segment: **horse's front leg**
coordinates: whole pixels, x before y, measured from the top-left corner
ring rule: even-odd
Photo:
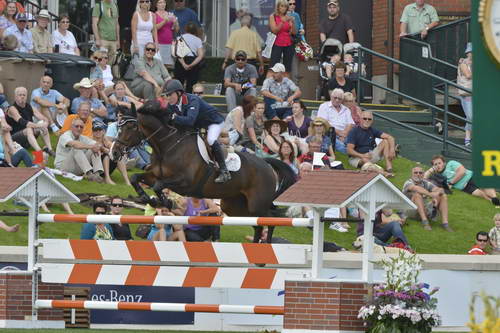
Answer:
[[[153,173],[149,172],[145,172],[147,173],[134,174],[130,179],[132,185],[138,195],[140,200],[145,203],[147,203],[151,200],[140,184],[142,183],[148,185],[149,187],[153,187],[154,186],[156,181],[156,177]]]

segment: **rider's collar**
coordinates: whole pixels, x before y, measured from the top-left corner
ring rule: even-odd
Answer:
[[[188,99],[186,95],[184,94],[182,95],[181,96],[177,105],[179,108],[180,110],[182,106],[183,105],[187,105],[188,103]]]

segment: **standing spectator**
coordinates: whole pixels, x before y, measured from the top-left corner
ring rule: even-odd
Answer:
[[[300,14],[295,11],[296,7],[296,0],[288,0],[289,10],[288,14],[294,18],[295,28],[296,33],[295,36],[295,41],[299,40],[300,41],[305,41],[305,33],[304,26],[301,20]],[[299,81],[298,72],[299,58],[296,56],[294,56],[292,62],[292,77],[295,82]]]
[[[293,58],[295,53],[292,34],[293,35],[297,34],[294,17],[289,15],[288,14],[289,5],[287,0],[278,0],[276,3],[276,8],[274,13],[269,16],[269,25],[271,32],[275,34],[276,38],[271,52],[270,67],[271,67],[278,63],[283,63],[286,69],[286,72],[290,73]],[[282,56],[283,60],[281,61]]]
[[[48,122],[42,114],[38,110],[34,110],[28,102],[27,104],[27,89],[23,87],[17,87],[15,90],[15,101],[12,106],[10,106],[7,112],[6,119],[7,123],[12,127],[12,140],[17,142],[25,148],[29,145],[36,151],[42,151],[37,141],[37,137],[41,134],[45,145],[44,151],[52,155],[54,155],[51,144],[48,129],[47,131]],[[39,120],[35,122],[34,117]]]
[[[0,135],[0,166],[4,167],[9,166],[17,167],[23,161],[26,167],[32,167],[33,165],[32,160],[30,154],[26,149],[22,148],[16,151],[12,150],[12,154],[9,149],[4,149],[4,138]]]
[[[76,175],[83,175],[85,179],[91,181],[102,182],[103,180],[100,175],[103,171],[101,156],[101,145],[92,140],[88,137],[82,135],[84,124],[82,120],[78,119],[73,119],[71,130],[66,132],[60,136],[56,151],[56,157],[54,163],[55,168],[63,171],[72,173]]]
[[[15,17],[18,12],[18,10],[16,6],[17,2],[17,1],[13,0],[9,0],[4,8],[0,10],[1,13],[0,18],[0,37],[4,37],[4,33],[6,29],[17,24],[16,23]]]
[[[292,115],[288,122],[288,131],[290,135],[293,135],[299,138],[306,138],[309,134],[308,130],[312,121],[312,119],[304,114],[307,108],[303,101],[299,100],[293,102],[292,109]]]
[[[235,55],[235,59],[236,63],[226,67],[224,75],[224,85],[226,88],[226,101],[228,110],[232,110],[240,103],[242,98],[246,96],[257,96],[257,90],[256,88],[258,75],[256,68],[252,65],[247,63],[247,54],[242,50],[238,50]]]
[[[90,113],[91,106],[89,102],[85,101],[80,103],[79,104],[76,114],[72,114],[66,117],[65,121],[61,128],[57,133],[57,135],[61,135],[70,130],[72,126],[73,121],[76,119],[80,119],[84,123],[84,127],[82,131],[82,135],[90,138],[92,135],[92,127],[93,119]]]
[[[350,110],[345,106],[343,104],[344,92],[340,89],[334,89],[330,96],[331,100],[323,103],[320,105],[317,116],[326,119],[333,128],[334,134],[336,136],[335,143],[335,150],[347,154],[346,139],[355,122],[352,119]]]
[[[64,121],[68,115],[68,110],[70,103],[69,99],[66,98],[56,90],[51,89],[53,84],[53,80],[50,76],[44,75],[40,80],[40,87],[32,91],[30,103],[33,109],[37,109],[39,111],[46,117],[53,132],[58,131],[59,127],[63,125]]]
[[[354,127],[349,133],[346,140],[347,148],[347,152],[350,157],[349,164],[355,168],[362,168],[366,163],[374,164],[378,163],[382,158],[385,160],[386,172],[382,172],[385,176],[392,177],[393,169],[392,162],[396,155],[395,141],[393,137],[372,127],[373,123],[373,114],[369,111],[364,111],[362,114],[361,126]],[[377,145],[375,139],[378,138],[383,140]]]
[[[76,113],[79,107],[80,103],[84,102],[88,102],[90,105],[90,113],[93,117],[102,121],[106,118],[107,114],[106,108],[102,102],[98,98],[92,97],[92,90],[94,86],[89,78],[82,78],[81,81],[73,85],[74,90],[79,90],[80,96],[74,98],[71,104],[71,113]]]
[[[153,43],[156,51],[158,45],[158,39],[157,30],[155,22],[155,14],[150,11],[150,0],[139,0],[137,3],[136,10],[133,15],[131,24],[132,40],[132,45],[131,54],[137,54],[142,57],[145,53],[146,44]]]
[[[113,240],[114,238],[112,229],[110,225],[106,223],[84,223],[81,229],[80,239],[87,240]],[[93,206],[93,214],[98,215],[108,215],[108,206],[103,202],[96,202]]]
[[[481,231],[476,234],[476,242],[475,244],[468,252],[469,255],[488,255],[488,253],[486,250],[489,241],[489,237],[488,233],[484,231]]]
[[[344,105],[349,108],[351,112],[351,116],[356,126],[361,126],[362,110],[357,104],[354,95],[350,92],[345,92],[344,95]]]
[[[410,34],[420,33],[420,38],[425,39],[428,33],[428,31],[439,24],[439,18],[434,7],[425,3],[425,0],[416,0],[415,3],[409,4],[404,8],[400,21],[401,22],[400,29],[400,38]]]
[[[12,35],[16,36],[18,42],[18,46],[14,51],[29,53],[33,53],[33,37],[31,31],[27,29],[26,25],[28,20],[26,14],[18,13],[15,18],[16,20],[16,25],[11,26],[4,31],[4,36]]]
[[[225,58],[222,67],[225,71],[229,58],[236,58],[236,54],[232,53],[239,50],[244,51],[247,56],[247,61],[248,63],[257,67],[257,60],[259,64],[258,70],[261,75],[264,73],[264,63],[261,54],[261,39],[257,32],[251,29],[252,18],[251,14],[245,14],[240,18],[241,28],[231,32],[228,40],[226,44],[226,49]]]
[[[335,65],[335,76],[329,79],[328,84],[328,97],[333,90],[338,88],[345,92],[351,92],[355,97],[356,93],[355,86],[354,82],[349,79],[345,77],[346,69],[345,64],[339,61]]]
[[[434,217],[438,211],[441,213],[442,221],[441,227],[445,230],[449,232],[453,231],[449,225],[448,220],[448,199],[443,189],[436,186],[424,178],[424,172],[421,166],[417,166],[412,169],[412,177],[406,181],[403,186],[403,193],[417,205],[417,212],[420,218],[422,225],[425,230],[432,230],[428,220]],[[430,200],[426,202],[425,198],[429,198]]]
[[[257,102],[252,113],[245,120],[245,127],[247,135],[243,139],[241,144],[246,147],[254,151],[257,149],[263,149],[262,143],[262,137],[264,133],[264,124],[267,119],[264,115],[265,111],[265,104],[262,102]]]
[[[331,38],[339,40],[343,45],[347,43],[352,43],[355,41],[354,36],[354,26],[349,16],[341,12],[340,7],[339,0],[330,0],[327,5],[328,14],[328,18],[322,21],[320,25],[320,39],[321,43],[324,43],[326,39]]]
[[[220,215],[220,209],[212,200],[208,199],[202,199],[191,197],[185,199],[186,204],[185,205],[186,209],[183,216],[199,216]],[[212,235],[212,227],[208,226],[192,225],[188,224],[184,226],[184,230],[187,241],[195,241],[199,242],[206,241],[210,239]]]
[[[117,49],[120,49],[120,39],[119,12],[115,0],[100,0],[94,7],[92,13],[92,29],[94,36],[96,47],[100,49],[106,49],[110,64],[114,64]],[[113,72],[117,73],[116,67]]]
[[[59,20],[58,29],[54,30],[52,35],[53,43],[52,42],[56,52],[67,54],[80,56],[80,50],[77,43],[75,38],[71,31],[68,30],[70,23],[68,14],[63,14],[59,16]]]
[[[324,153],[331,157],[335,160],[335,157],[330,136],[327,135],[329,130],[330,126],[327,120],[321,117],[317,117],[310,123],[309,131],[310,135],[306,139],[307,144],[314,138],[318,138],[321,142],[321,146],[319,152]]]
[[[500,201],[497,197],[495,189],[487,188],[489,189],[479,189],[472,179],[473,172],[465,168],[460,162],[452,160],[448,161],[441,155],[435,155],[431,161],[433,167],[426,171],[424,177],[428,179],[432,176],[433,173],[439,173],[445,177],[449,186],[455,189],[457,189],[474,196],[480,197],[492,202],[493,205],[500,206]]]
[[[113,231],[114,236],[116,240],[133,240],[131,233],[130,228],[128,224],[112,224],[111,227]],[[121,215],[123,208],[123,198],[116,196],[111,198],[111,204],[110,202],[111,210],[111,215]]]
[[[185,33],[181,35],[190,50],[190,52],[183,58],[178,58],[176,59],[174,76],[186,87],[185,89],[187,93],[191,93],[193,86],[198,80],[201,67],[200,65],[205,55],[202,40],[197,36],[198,32],[198,28],[192,21],[185,26]]]
[[[160,94],[162,86],[171,78],[170,75],[159,59],[155,58],[155,54],[157,49],[154,43],[150,42],[146,44],[144,51],[144,56],[137,60],[135,67],[135,77],[130,85],[134,95],[147,100],[155,99]]]
[[[176,17],[173,12],[166,11],[166,0],[159,0],[156,5],[157,5],[156,18],[156,27],[158,36],[159,48],[159,52],[162,59],[163,63],[167,69],[173,68],[174,62],[172,55],[172,44],[174,37],[175,32],[179,31],[179,25]]]
[[[42,9],[38,14],[36,18],[37,25],[31,29],[33,37],[33,42],[34,46],[33,53],[53,53],[52,39],[52,35],[48,30],[48,25],[50,21],[50,17],[49,13],[46,9]]]
[[[186,27],[188,23],[193,23],[197,28],[201,27],[200,20],[199,22],[198,15],[191,9],[185,7],[185,0],[175,0],[174,5],[175,6],[174,13],[178,20],[179,27],[181,33],[184,33]]]
[[[493,218],[494,224],[493,228],[490,229],[489,234],[490,244],[492,248],[492,254],[500,254],[500,213],[496,213]]]
[[[465,53],[466,58],[460,58],[457,73],[457,84],[471,90],[472,88],[472,43],[468,43],[466,48]],[[473,112],[472,105],[472,96],[470,93],[463,90],[459,90],[460,99],[461,103],[465,116],[468,121],[472,122],[473,118],[472,117]],[[472,124],[466,122],[465,129],[465,139],[464,143],[468,148],[471,144]]]
[[[285,76],[285,67],[282,63],[277,63],[271,68],[272,76],[264,80],[261,92],[264,97],[264,101],[266,106],[265,114],[267,119],[282,119],[286,118],[292,114],[292,108],[291,107],[295,99],[299,98],[301,95],[301,90],[294,82]]]

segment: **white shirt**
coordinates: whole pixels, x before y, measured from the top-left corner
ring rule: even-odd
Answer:
[[[54,30],[52,34],[52,38],[53,46],[59,45],[59,53],[69,54],[74,55],[76,55],[75,50],[76,46],[77,48],[77,43],[75,38],[73,34],[68,30],[66,31],[66,35],[62,35],[57,28],[56,30]]]
[[[182,35],[182,36],[191,51],[187,56],[191,56],[196,57],[197,55],[197,50],[203,47],[203,43],[200,38],[188,33],[186,33]]]
[[[328,101],[321,104],[319,108],[317,116],[326,119],[329,123],[329,124],[337,130],[343,131],[349,124],[353,125],[355,124],[352,118],[350,109],[345,106],[341,104],[340,107],[340,112],[333,106],[331,101]]]
[[[103,71],[103,83],[105,87],[105,88],[112,87],[113,87],[114,83],[113,81],[113,77],[110,65],[106,65],[106,67]]]

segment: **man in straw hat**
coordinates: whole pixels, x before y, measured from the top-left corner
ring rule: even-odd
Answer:
[[[107,115],[107,111],[105,107],[102,102],[98,99],[92,97],[92,89],[95,87],[89,78],[82,78],[81,81],[73,85],[73,88],[80,92],[80,96],[73,99],[71,107],[71,113],[76,114],[79,107],[80,103],[84,102],[88,102],[91,107],[90,112],[92,116],[96,119],[103,121]]]
[[[37,25],[31,29],[32,34],[33,38],[33,53],[52,53],[53,51],[52,38],[51,34],[47,29],[48,25],[50,21],[50,16],[48,10],[42,8],[36,17]]]

